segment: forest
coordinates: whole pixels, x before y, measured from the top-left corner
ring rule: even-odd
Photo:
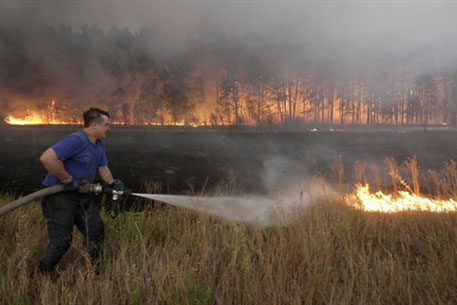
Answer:
[[[96,23],[76,29],[69,25],[51,26],[46,24],[19,27],[0,22],[0,120],[3,124],[9,115],[22,118],[38,113],[46,124],[61,121],[79,123],[81,110],[94,104],[111,111],[113,122],[135,125],[254,125],[300,121],[327,124],[439,124],[455,126],[457,111],[457,72],[452,69],[416,73],[404,56],[380,58],[372,57],[372,62],[344,62],[335,57],[317,56],[310,45],[270,42],[267,38],[257,34],[247,34],[241,37],[215,31],[193,31],[171,42],[163,43],[167,38],[152,25],[141,27],[137,32],[115,26],[106,32]]]

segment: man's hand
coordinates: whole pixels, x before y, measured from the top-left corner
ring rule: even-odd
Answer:
[[[111,183],[110,185],[113,190],[118,191],[123,191],[124,189],[124,185],[122,181],[118,179],[114,179]]]
[[[82,181],[78,179],[74,179],[71,175],[70,178],[66,180],[62,181],[64,185],[64,191],[79,191],[79,188],[84,184],[83,181]]]

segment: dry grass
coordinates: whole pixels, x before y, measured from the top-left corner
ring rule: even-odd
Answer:
[[[350,209],[340,202],[327,202],[297,213],[288,226],[259,228],[212,218],[206,215],[171,207],[153,209],[140,213],[122,213],[115,221],[104,215],[107,232],[103,260],[97,271],[88,263],[81,248],[80,234],[75,234],[74,245],[59,264],[60,275],[55,281],[36,273],[35,267],[47,244],[45,227],[38,204],[30,205],[0,219],[0,303],[6,304],[277,304],[457,304],[457,214],[410,213],[388,214],[366,213]],[[356,164],[357,178],[374,181],[385,189],[402,189],[399,177],[419,192],[419,167],[411,158],[405,166],[395,172],[392,161],[387,162],[384,177],[378,167]],[[439,183],[440,194],[446,197],[456,193],[455,183],[457,179],[455,165],[452,161],[440,173],[431,173],[432,181]],[[337,184],[343,184],[344,168],[337,164],[334,168]],[[2,197],[0,205],[6,204],[12,198]],[[408,177],[400,177],[403,168],[409,172]]]

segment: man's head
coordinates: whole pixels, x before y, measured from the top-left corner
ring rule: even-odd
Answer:
[[[110,119],[109,113],[103,110],[96,108],[91,108],[83,113],[84,125],[86,132],[92,136],[97,139],[103,139],[107,130],[109,129],[109,125]]]

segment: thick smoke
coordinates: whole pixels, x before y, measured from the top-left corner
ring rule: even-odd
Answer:
[[[272,1],[192,1],[188,2],[174,1],[57,1],[0,0],[0,100],[9,108],[20,107],[31,100],[38,104],[57,99],[61,108],[84,108],[95,103],[106,106],[122,120],[128,122],[150,112],[151,116],[157,116],[157,109],[166,109],[175,121],[192,119],[187,114],[205,107],[208,101],[216,102],[215,84],[221,73],[234,73],[249,81],[266,75],[281,78],[292,78],[296,75],[314,75],[315,79],[332,77],[344,87],[354,79],[364,79],[374,92],[387,92],[392,85],[392,75],[401,70],[402,79],[414,80],[420,74],[455,70],[456,44],[454,30],[457,24],[454,13],[457,3],[433,1],[425,2],[389,2],[369,1],[365,2],[339,1],[322,2]],[[183,79],[194,79],[185,85]],[[190,97],[186,90],[194,92]]]

